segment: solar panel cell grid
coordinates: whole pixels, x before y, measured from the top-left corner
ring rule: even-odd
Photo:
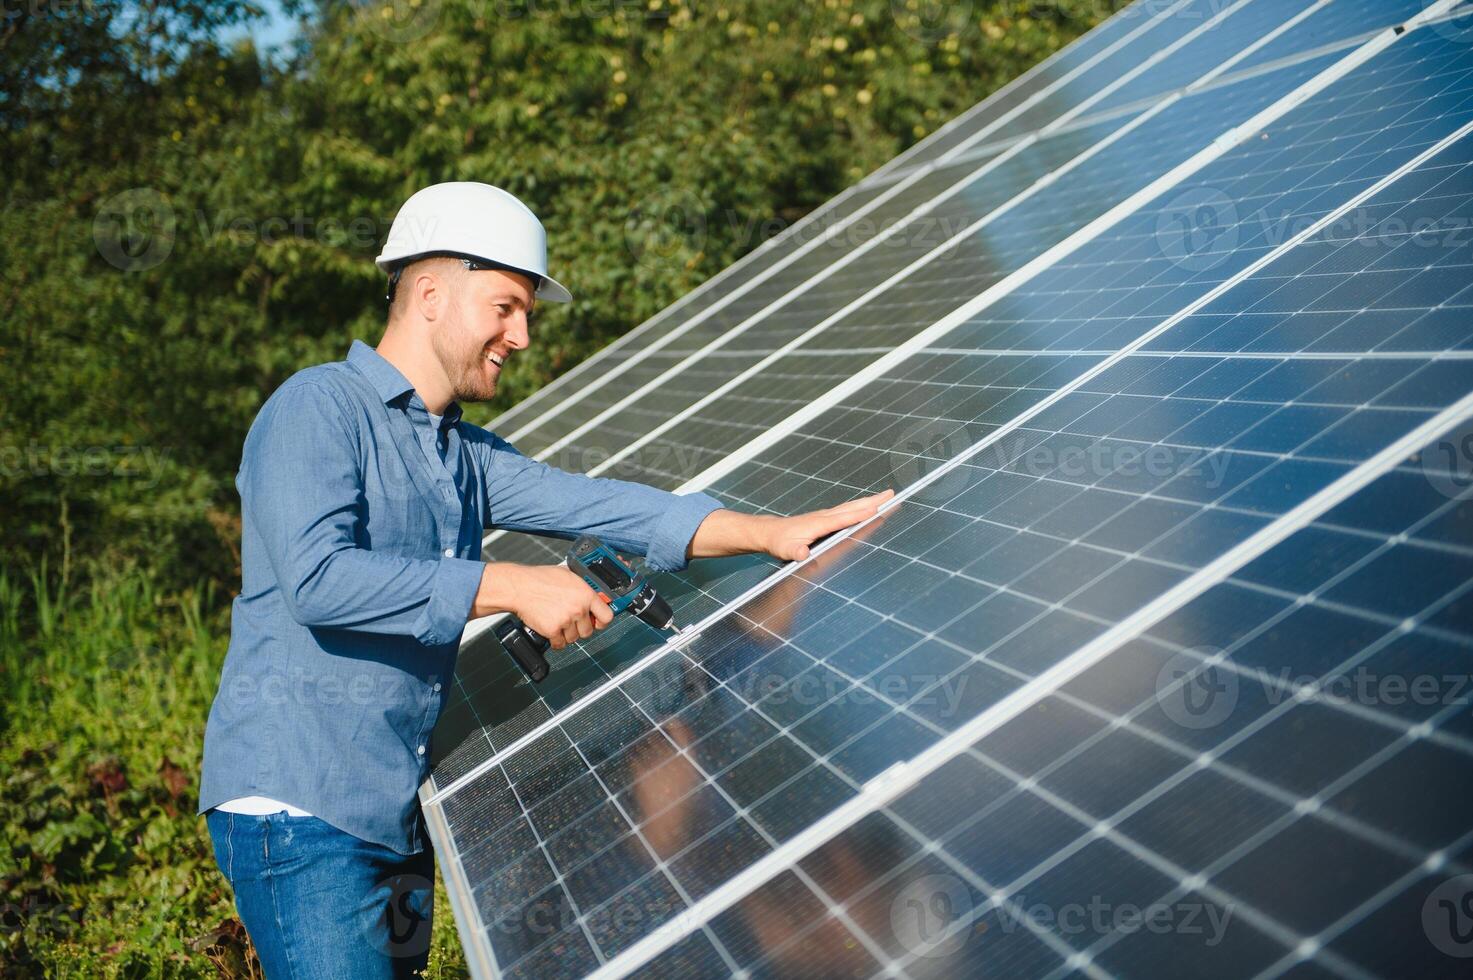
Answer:
[[[1208,110],[1213,119],[1212,132],[1238,123],[1324,66],[1317,63],[1297,66],[1215,92],[1210,104],[1182,100],[1081,165],[1074,173],[991,219],[984,227],[895,279],[894,283],[830,323],[803,346],[724,393],[693,414],[682,416],[678,429],[657,438],[648,445],[677,444],[695,456],[701,468],[717,461],[914,333],[940,319],[1170,168],[1204,145],[1199,129],[1185,125]],[[658,474],[643,472],[636,460],[629,471],[658,482]],[[806,378],[802,389],[793,388],[792,377]]]
[[[1206,67],[1218,64],[1226,56],[1249,51],[1287,24],[1313,6],[1314,0],[1250,0],[1236,5],[1218,4],[1211,12],[1218,14],[1200,32],[1186,37],[1178,49],[1112,91],[1099,93],[1099,97],[1088,103],[1087,114],[1108,112],[1182,89],[1197,81]],[[1229,70],[1237,69],[1237,62]]]
[[[939,349],[852,396],[787,443],[711,488],[745,505],[763,507],[799,496],[823,503],[881,484],[834,466],[830,444],[870,447],[869,457],[903,465],[902,434],[941,445],[979,436],[1012,416],[1007,402],[993,415],[969,414],[968,400],[978,397],[969,374],[1006,389],[1006,382],[990,380],[1007,351],[1017,351],[1011,361],[1030,365],[1029,349],[1073,354],[1082,365],[1131,341],[1229,277],[1470,118],[1470,70],[1454,44],[1429,34],[1408,41],[1280,122],[1266,138],[1249,142],[1013,291],[938,342]],[[1338,233],[1303,245],[1275,266],[1170,330],[1153,349],[1209,350],[1196,336],[1230,321],[1236,350],[1293,352],[1284,335],[1320,331],[1304,346],[1328,354],[1335,343],[1328,339],[1364,336],[1389,314],[1375,308],[1396,298],[1387,290],[1367,307],[1357,302],[1350,317],[1338,317],[1336,299],[1319,309],[1289,299],[1315,289],[1352,288],[1381,267],[1432,264],[1421,276],[1431,295],[1452,297],[1458,289],[1459,254],[1453,247],[1432,254],[1410,230],[1409,220],[1459,222],[1457,213],[1398,216],[1393,213],[1465,159],[1466,149],[1453,146],[1432,166],[1399,182],[1397,190],[1343,217]],[[1377,334],[1376,350],[1417,349],[1410,337],[1459,342],[1458,319],[1444,304],[1422,304],[1419,314]],[[1260,408],[1226,404],[1195,423],[1204,439],[1220,439],[1262,417]],[[1388,238],[1362,235],[1347,254],[1345,239],[1388,217],[1406,233]],[[1205,373],[1214,365],[1205,361],[1158,365],[1157,387],[1184,372]],[[1385,252],[1367,264],[1356,260],[1368,240]],[[904,413],[886,409],[898,388],[907,397]],[[1282,369],[1324,372],[1334,368],[1327,362]],[[1269,370],[1267,360],[1231,370]],[[1260,333],[1271,328],[1280,341],[1274,347]],[[1248,294],[1272,294],[1257,306]],[[1070,358],[1052,358],[1067,372]],[[1407,281],[1409,271],[1386,269]],[[825,465],[801,466],[810,457]],[[1105,412],[1123,411],[1117,400]]]
[[[1407,21],[1421,14],[1430,4],[1425,0],[1334,0],[1334,2],[1320,5],[1301,23],[1252,53],[1237,67],[1247,70],[1303,53],[1353,43],[1378,31]]]
[[[772,617],[783,615],[802,591],[798,585],[773,602],[774,612],[752,622],[777,637],[794,637],[776,650],[745,649],[739,641],[708,652],[702,637],[689,645],[687,670],[701,666],[696,683],[708,691],[670,715],[685,730],[678,739],[669,736],[671,721],[660,731],[678,749],[682,740],[700,764],[697,782],[678,783],[673,795],[687,801],[694,785],[719,786],[720,775],[752,760],[758,747],[782,745],[790,759],[786,785],[795,785],[809,769],[823,771],[833,784],[833,801],[854,793],[896,761],[912,756],[947,728],[889,696],[866,670],[870,666],[839,655],[822,660],[808,655],[800,644],[809,630],[784,621],[778,629]],[[1061,585],[1053,575],[1028,576],[1043,551],[1015,548],[994,562],[975,561],[961,575],[970,580],[975,612],[1006,594],[1010,601],[999,604],[1004,623],[1030,625],[993,641],[1005,629],[990,621],[991,629],[933,634],[942,647],[926,652],[927,633],[939,623],[916,622],[904,611],[914,604],[923,609],[939,580],[956,574],[950,569],[905,560],[869,562],[869,573],[859,574],[860,562],[834,560],[831,569],[799,575],[809,587],[815,585],[902,625],[922,628],[886,648],[937,670],[931,677],[983,677],[992,680],[982,700],[966,705],[973,711],[1021,682],[1100,631],[1100,612],[1122,617],[1145,597],[1127,593],[1128,601],[1117,609],[1092,604],[1082,583],[1101,580],[1114,568],[1142,559],[1141,549],[1167,525],[1157,520],[1120,524],[1118,517],[1103,526],[1116,528],[1107,545],[1052,541],[1044,563],[1090,570],[1082,579]],[[676,855],[664,856],[673,881],[695,899],[780,841],[794,827],[768,814],[790,812],[795,801],[781,794],[783,784],[759,783],[756,798],[741,801],[750,818],[719,808],[707,836]],[[535,788],[560,786],[558,800],[575,811],[598,798],[586,793],[586,784],[567,779],[590,761],[577,733],[570,733],[571,746],[553,754],[553,764],[536,770]],[[616,744],[633,729],[645,732],[658,717],[641,705],[632,711],[615,705],[582,714],[585,743],[612,736]],[[1242,489],[1228,495],[1220,506],[1232,510],[1236,499],[1249,511],[1286,505],[1294,499],[1277,483],[1274,494],[1242,498]],[[1110,398],[1126,397],[1153,372],[1132,369],[1122,371],[1126,384],[1117,384],[1106,371],[1098,388]],[[1301,498],[1341,471],[1328,464],[1313,475],[1286,482]],[[818,707],[794,695],[808,685],[824,691],[863,693],[863,701],[855,706],[838,695],[816,699]],[[984,467],[969,482],[969,491],[1006,471]],[[1004,544],[1042,535],[1016,527],[1011,535],[984,555],[1001,550]],[[1006,527],[995,504],[972,516]],[[1257,477],[1299,460],[1281,459],[1252,469]],[[544,751],[531,747],[515,758],[545,765]],[[884,526],[870,544],[855,542],[854,548],[884,549]],[[1072,550],[1104,561],[1061,561],[1059,556]],[[648,878],[662,873],[638,863],[621,869],[635,878],[643,866]],[[787,773],[780,765],[758,765],[757,770],[782,779]],[[1047,744],[1031,733],[1019,741],[1034,751]],[[1314,385],[1333,383],[1337,374],[1313,376]],[[1190,383],[1173,393],[1173,398],[1191,398]],[[646,688],[668,693],[672,686],[667,680]],[[706,654],[722,654],[709,669],[704,666]],[[572,825],[587,828],[593,819],[585,814]],[[926,689],[933,698],[946,690],[938,683]],[[1178,517],[1186,520],[1197,509],[1188,505]],[[857,637],[854,649],[875,649]],[[1104,786],[1119,791],[1120,780],[1107,780]],[[596,890],[586,893],[590,903],[603,895]],[[623,847],[630,847],[635,835],[625,834]],[[1253,392],[1260,398],[1269,390],[1260,385]],[[1134,548],[1122,559],[1117,549]],[[1051,605],[1064,601],[1067,612]],[[631,828],[640,819],[627,816]],[[947,611],[967,610],[960,604]],[[1114,587],[1106,593],[1119,599]],[[1169,500],[1171,493],[1155,490]]]

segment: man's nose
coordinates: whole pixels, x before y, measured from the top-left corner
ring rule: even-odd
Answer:
[[[518,313],[508,326],[504,338],[509,347],[517,350],[526,349],[530,343],[529,327],[526,313]]]

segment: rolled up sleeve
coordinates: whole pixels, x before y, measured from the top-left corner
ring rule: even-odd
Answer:
[[[632,482],[569,473],[523,456],[504,440],[490,433],[472,445],[484,474],[492,527],[572,538],[585,533],[595,535],[619,551],[643,555],[652,570],[666,572],[686,567],[688,546],[701,522],[723,504],[704,493],[677,494]]]
[[[480,584],[485,565],[482,561],[454,558],[442,558],[434,561],[435,568],[431,582],[429,598],[420,616],[413,625],[414,634],[421,644],[428,646],[457,642],[469,618]]]
[[[687,556],[689,545],[700,525],[710,513],[722,507],[721,503],[714,498],[702,493],[689,494],[669,494],[672,500],[656,523],[646,554],[647,564],[656,571],[676,571],[684,568],[688,562]]]

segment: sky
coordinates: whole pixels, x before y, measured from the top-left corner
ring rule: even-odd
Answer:
[[[237,28],[224,34],[224,39],[228,42],[240,37],[249,36],[253,37],[258,49],[264,50],[276,47],[291,40],[297,33],[297,22],[282,12],[276,0],[256,0],[267,11],[267,17],[247,27]]]

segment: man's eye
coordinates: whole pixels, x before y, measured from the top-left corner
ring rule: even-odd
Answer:
[[[508,304],[497,304],[497,309],[500,314],[504,316],[510,315],[511,309]]]

